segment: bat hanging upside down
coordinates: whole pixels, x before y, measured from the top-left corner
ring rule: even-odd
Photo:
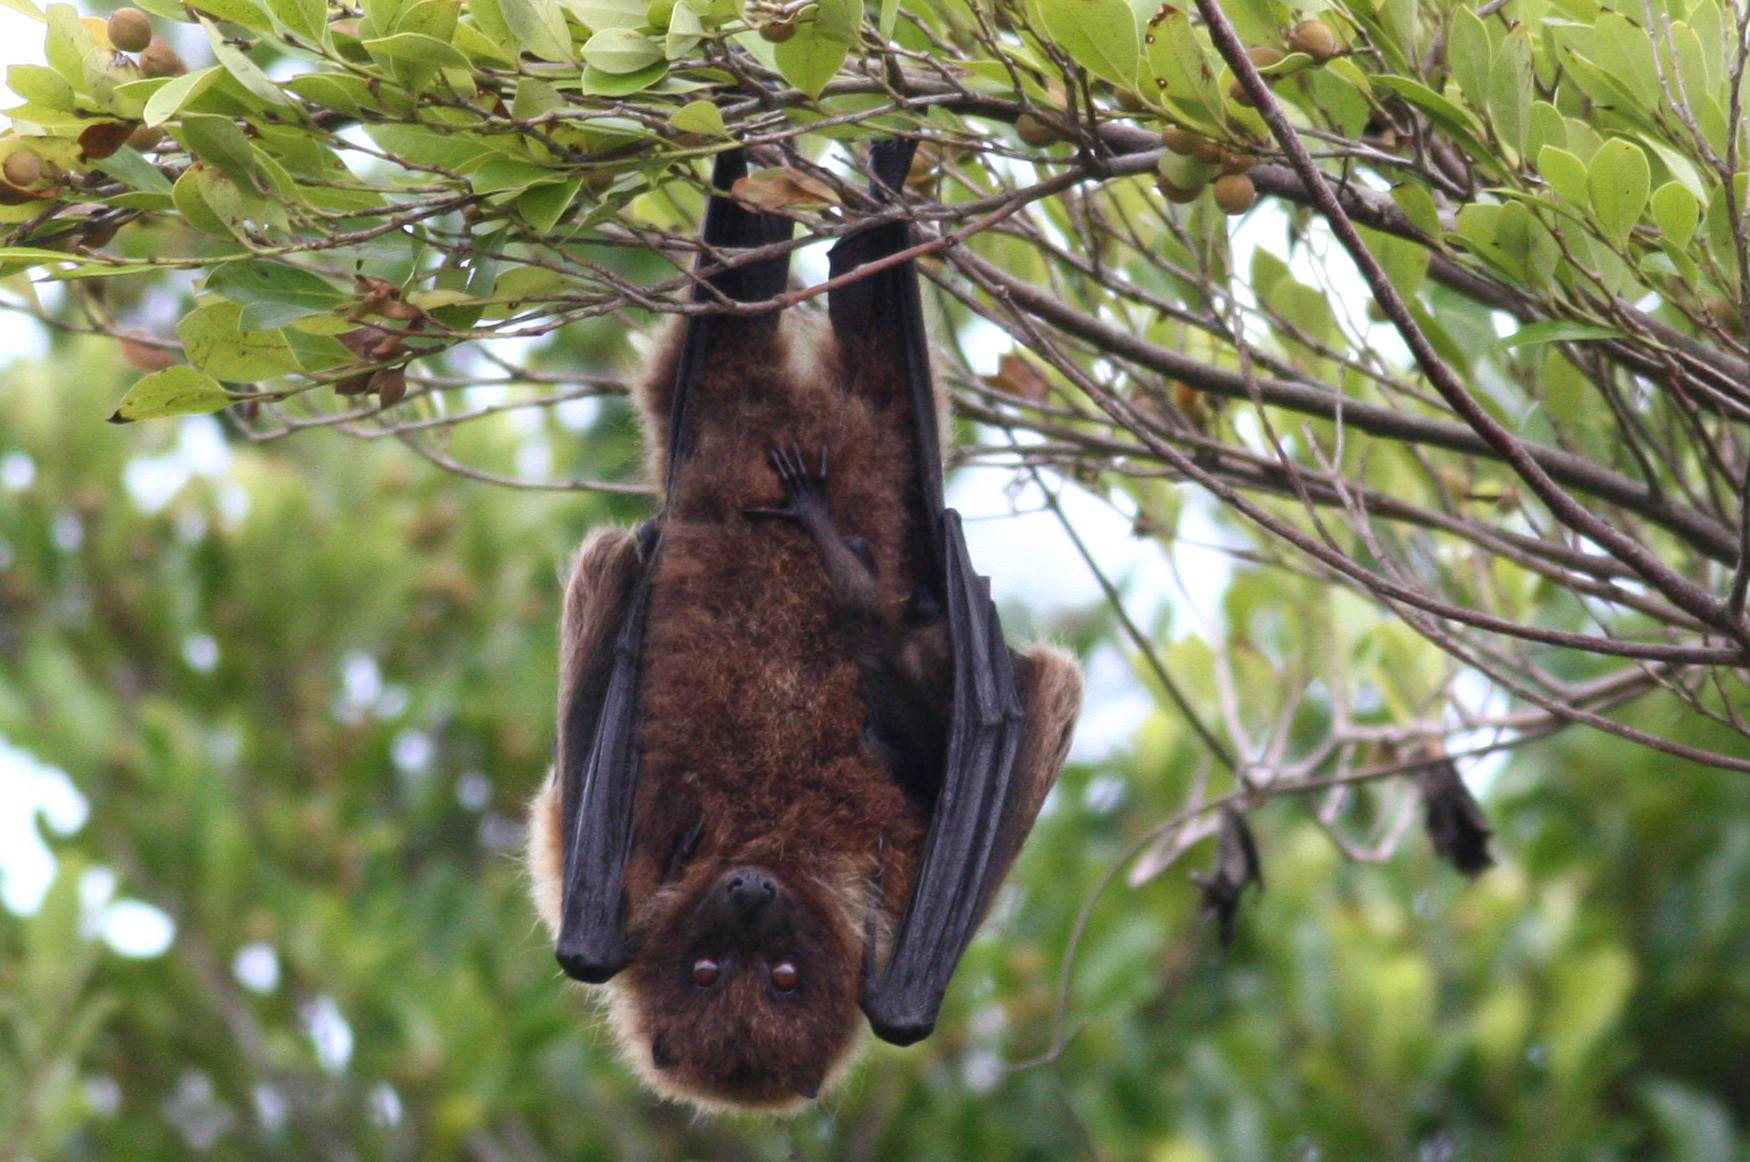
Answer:
[[[663,509],[637,531],[597,530],[577,552],[565,591],[556,767],[532,807],[530,848],[536,903],[570,977],[609,985],[611,1021],[626,1057],[655,1091],[709,1109],[794,1110],[847,1072],[863,1014],[879,1037],[905,1045],[929,1034],[952,973],[1062,765],[1080,700],[1080,676],[1068,655],[1046,646],[1010,652],[983,579],[972,572],[957,514],[944,507],[938,418],[915,270],[908,260],[839,286],[829,297],[830,332],[814,340],[768,315],[693,315],[660,360],[641,399],[655,478],[665,481]],[[788,220],[747,210],[722,194],[746,169],[739,150],[718,158],[702,239],[700,301],[764,302],[785,290],[786,257],[723,266],[735,251],[789,240]],[[905,222],[867,225],[832,249],[834,278],[908,247]],[[892,140],[870,151],[878,202],[901,190],[914,143]]]

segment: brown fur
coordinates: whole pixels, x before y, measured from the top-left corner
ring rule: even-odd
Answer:
[[[784,503],[765,450],[793,439],[812,457],[823,444],[829,450],[828,500],[841,533],[865,539],[875,559],[883,604],[896,619],[915,585],[911,558],[919,531],[906,527],[913,461],[908,404],[893,353],[867,348],[840,357],[829,338],[793,361],[788,329],[743,321],[719,329],[704,374],[689,399],[695,443],[665,502],[662,552],[651,580],[640,720],[641,768],[634,809],[635,848],[625,876],[634,961],[613,983],[613,1023],[625,1056],[657,1091],[708,1108],[795,1109],[808,1089],[828,1086],[846,1071],[861,1023],[857,1002],[872,881],[879,863],[882,934],[897,926],[916,872],[928,818],[864,744],[866,702],[832,610],[831,592],[815,544],[790,522],[746,519],[744,509]],[[808,978],[793,998],[762,991],[752,970],[709,993],[691,984],[689,925],[726,870],[745,865],[769,871],[799,916]],[[641,569],[629,534],[616,530],[592,534],[575,559],[566,593],[561,697],[601,674],[590,669]],[[1017,771],[1026,805],[1005,856],[1011,858],[1062,763],[1079,699],[1079,677],[1066,654],[1041,646],[1018,658],[1017,679],[1030,718]],[[563,854],[560,791],[551,776],[532,809],[530,850],[537,906],[550,929],[558,927]],[[678,333],[640,397],[654,478],[662,481]],[[697,850],[671,879],[673,852],[702,820]]]

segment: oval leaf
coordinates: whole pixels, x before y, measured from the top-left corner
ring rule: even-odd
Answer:
[[[108,422],[118,424],[170,416],[212,413],[233,403],[232,397],[210,376],[188,366],[175,366],[146,376],[135,383],[126,393]]]
[[[1621,138],[1614,138],[1604,144],[1593,157],[1588,172],[1588,184],[1594,219],[1605,237],[1619,248],[1625,244],[1647,201],[1650,185],[1650,167],[1644,152],[1635,144]]]
[[[1045,30],[1078,64],[1089,72],[1127,90],[1135,88],[1141,49],[1134,11],[1127,0],[1040,0],[1038,7]]]

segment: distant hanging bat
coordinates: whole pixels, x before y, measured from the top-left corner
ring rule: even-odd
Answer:
[[[908,260],[842,286],[829,296],[830,333],[809,348],[768,315],[694,315],[663,357],[641,399],[656,477],[667,482],[662,511],[637,532],[598,530],[577,552],[565,593],[557,766],[532,808],[531,854],[537,903],[569,976],[610,986],[611,1019],[625,1056],[656,1091],[708,1108],[794,1109],[842,1076],[852,1059],[861,1009],[880,1038],[906,1045],[930,1033],[951,975],[1062,765],[1081,695],[1072,659],[1049,646],[1010,652],[983,579],[972,572],[957,513],[945,508],[937,412],[915,270]],[[719,193],[706,211],[699,300],[761,302],[785,289],[788,261],[776,257],[722,270],[726,251],[788,240],[789,221],[747,210]],[[830,254],[834,278],[907,248],[905,223],[875,224],[843,239]],[[903,186],[914,143],[886,142],[872,149],[875,197],[885,201]],[[724,192],[746,169],[738,151],[718,158],[713,188]]]
[[[1488,845],[1493,831],[1480,805],[1465,785],[1453,761],[1438,750],[1429,750],[1426,756],[1429,762],[1415,771],[1415,779],[1423,798],[1425,827],[1435,851],[1467,876],[1475,877],[1495,864]]]
[[[1232,945],[1240,900],[1247,886],[1254,883],[1263,891],[1263,878],[1256,844],[1243,815],[1225,803],[1220,809],[1217,850],[1213,867],[1208,873],[1193,871],[1190,878],[1199,888],[1204,915],[1217,921],[1220,946],[1225,949]]]

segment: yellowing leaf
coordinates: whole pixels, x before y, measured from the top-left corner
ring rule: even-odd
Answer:
[[[183,415],[212,413],[226,406],[234,400],[212,377],[188,366],[175,366],[145,376],[130,388],[108,421],[119,424],[140,420]]]

